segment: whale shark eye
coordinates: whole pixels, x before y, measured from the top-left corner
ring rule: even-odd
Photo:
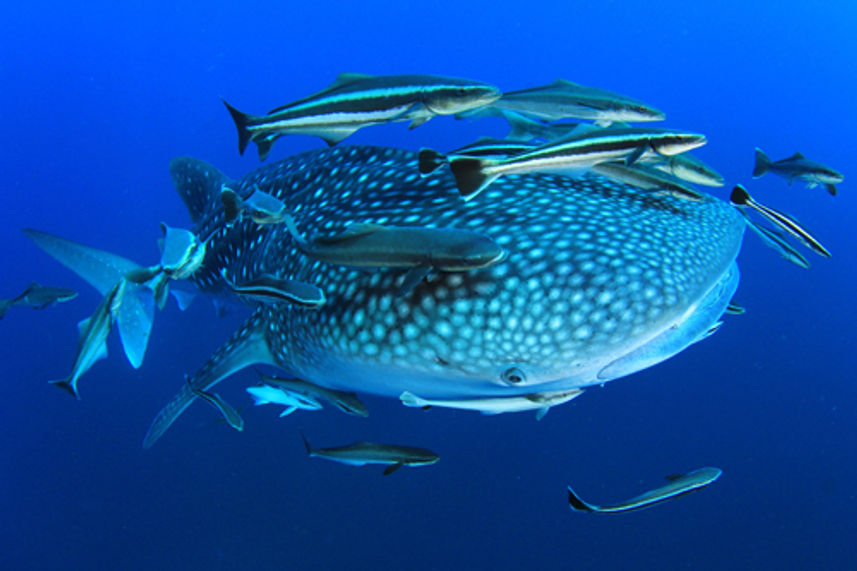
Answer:
[[[516,367],[511,367],[503,372],[501,376],[504,381],[510,383],[515,384],[519,384],[525,382],[526,377],[523,371]]]

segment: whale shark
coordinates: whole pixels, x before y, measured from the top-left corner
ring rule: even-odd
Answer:
[[[205,257],[190,279],[203,294],[230,295],[229,283],[243,283],[263,275],[309,283],[323,290],[327,302],[311,310],[293,304],[248,302],[253,311],[240,328],[195,372],[156,416],[142,444],[149,449],[199,396],[239,370],[254,365],[272,365],[295,377],[329,389],[394,397],[409,392],[432,400],[511,398],[599,385],[655,365],[707,337],[722,317],[739,284],[737,259],[746,225],[744,217],[726,202],[704,193],[697,202],[655,194],[590,173],[574,178],[541,172],[499,178],[475,200],[464,202],[447,167],[422,178],[415,151],[370,146],[344,146],[302,153],[256,169],[236,181],[202,160],[179,156],[169,164],[174,185],[189,211],[193,233],[206,237]],[[256,224],[250,216],[228,221],[221,196],[223,187],[245,199],[259,190],[282,202],[303,237],[338,235],[354,224],[467,230],[489,237],[508,253],[500,262],[463,272],[431,274],[411,288],[401,289],[408,270],[394,267],[367,268],[327,263],[305,255],[286,224]],[[87,273],[94,275],[102,256],[89,253]],[[74,248],[54,246],[49,252],[62,261]]]

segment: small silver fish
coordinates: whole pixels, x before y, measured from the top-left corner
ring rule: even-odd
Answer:
[[[820,184],[834,197],[837,192],[836,184],[840,183],[844,180],[844,176],[833,168],[808,159],[799,152],[789,157],[773,162],[760,148],[755,149],[755,164],[753,172],[753,178],[758,178],[770,171],[788,180],[790,184],[795,180],[801,180],[808,183],[810,189]]]
[[[257,372],[262,382],[276,387],[284,391],[308,397],[317,401],[327,401],[347,414],[355,416],[368,417],[369,413],[365,406],[354,393],[341,391],[325,388],[303,380],[294,378],[289,379],[267,375]]]
[[[679,179],[689,182],[706,186],[719,187],[724,185],[724,178],[721,174],[699,159],[688,153],[684,153],[665,158],[651,164],[653,167],[669,174]]]
[[[279,416],[284,417],[299,409],[304,410],[319,410],[323,407],[316,399],[312,397],[283,390],[277,387],[266,385],[247,387],[246,390],[254,399],[254,404],[257,406],[268,404],[279,404],[286,407]]]
[[[435,406],[440,407],[477,411],[487,415],[534,410],[537,410],[537,420],[541,420],[547,413],[551,407],[565,403],[582,394],[583,389],[571,389],[569,390],[548,392],[506,397],[463,399],[429,399],[419,397],[408,391],[403,392],[400,396],[400,400],[405,406],[426,408]]]
[[[579,497],[569,485],[568,489],[568,499],[571,509],[578,512],[599,513],[619,513],[644,509],[671,499],[700,489],[712,483],[720,477],[722,470],[714,467],[705,467],[688,473],[667,477],[669,483],[661,487],[649,491],[623,502],[607,505],[597,505],[586,502]]]
[[[361,466],[369,464],[378,464],[387,466],[383,472],[384,475],[389,475],[403,466],[417,467],[430,465],[439,461],[439,456],[430,450],[407,446],[394,445],[360,441],[344,446],[325,448],[312,448],[303,432],[300,432],[307,452],[310,457],[318,457],[353,466]]]
[[[682,182],[650,165],[636,163],[632,165],[616,162],[597,164],[591,168],[592,172],[606,177],[617,182],[625,183],[645,190],[649,190],[658,195],[667,195],[682,199],[697,201],[702,200],[702,195]]]

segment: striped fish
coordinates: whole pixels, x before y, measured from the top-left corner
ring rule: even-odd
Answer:
[[[443,154],[428,148],[420,149],[418,157],[418,167],[421,175],[428,175],[447,163],[450,156],[481,157],[504,157],[513,156],[531,150],[540,145],[533,143],[512,141],[503,139],[483,138],[472,143]]]
[[[700,200],[704,197],[698,192],[671,176],[649,165],[641,164],[627,165],[623,163],[610,162],[596,165],[591,168],[592,172],[606,177],[618,182],[626,183],[639,188],[652,191],[659,195],[668,195],[687,200]]]
[[[285,134],[302,134],[320,137],[333,146],[364,126],[392,122],[411,121],[410,128],[415,128],[437,115],[450,115],[483,106],[497,100],[501,94],[497,88],[488,84],[464,79],[426,75],[403,75],[377,76],[349,73],[343,73],[327,88],[310,96],[274,109],[264,116],[259,116],[243,113],[224,101],[236,125],[239,141],[239,150],[242,155],[250,141],[256,143],[260,159],[265,160],[275,140]]]
[[[795,237],[818,254],[824,257],[831,257],[831,253],[808,231],[790,217],[783,213],[762,204],[754,200],[742,185],[736,185],[733,190],[730,198],[732,203],[741,206],[748,206],[773,223]]]
[[[719,187],[724,185],[724,178],[721,174],[705,163],[692,155],[685,153],[666,158],[653,163],[652,166],[679,179],[706,186]]]
[[[269,274],[263,274],[258,277],[236,284],[229,279],[224,268],[222,274],[224,280],[233,293],[262,303],[273,303],[286,302],[295,306],[313,309],[317,309],[325,303],[326,299],[323,291],[314,285],[291,279],[278,278]]]
[[[574,511],[592,513],[619,513],[633,511],[647,508],[685,494],[702,489],[717,480],[722,475],[722,470],[714,467],[706,467],[683,474],[668,476],[669,483],[661,487],[646,492],[621,503],[601,506],[589,503],[581,499],[569,485],[568,490],[568,499],[570,508]]]
[[[671,156],[702,146],[707,141],[703,135],[685,132],[623,127],[603,130],[593,129],[559,140],[547,143],[532,150],[504,159],[457,157],[451,158],[449,162],[459,190],[465,200],[471,200],[495,180],[503,175],[541,172],[561,174],[578,174],[600,163],[622,160],[629,164],[662,156]]]

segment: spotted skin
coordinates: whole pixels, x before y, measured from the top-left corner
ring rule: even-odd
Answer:
[[[222,268],[231,282],[242,282],[264,273],[318,285],[329,301],[315,312],[282,305],[258,307],[250,321],[263,332],[270,361],[296,376],[325,387],[398,397],[405,390],[430,398],[466,398],[511,395],[582,387],[603,382],[597,372],[682,322],[725,275],[737,256],[746,223],[730,205],[706,195],[698,203],[658,196],[593,175],[575,179],[541,174],[503,177],[472,202],[463,203],[447,168],[421,178],[415,152],[353,145],[309,152],[253,171],[240,180],[227,183],[244,198],[257,187],[285,203],[303,235],[336,234],[353,222],[406,226],[456,227],[486,234],[510,252],[504,262],[465,273],[437,273],[405,295],[399,295],[404,272],[396,269],[360,270],[313,261],[300,253],[284,225],[259,226],[247,220],[226,227],[222,206],[199,200],[199,194],[215,195],[208,186],[229,181],[211,166],[194,159],[176,159],[171,170],[201,235],[211,235],[205,261],[195,277],[202,291],[223,291]],[[209,390],[212,377],[204,375],[199,388]]]

